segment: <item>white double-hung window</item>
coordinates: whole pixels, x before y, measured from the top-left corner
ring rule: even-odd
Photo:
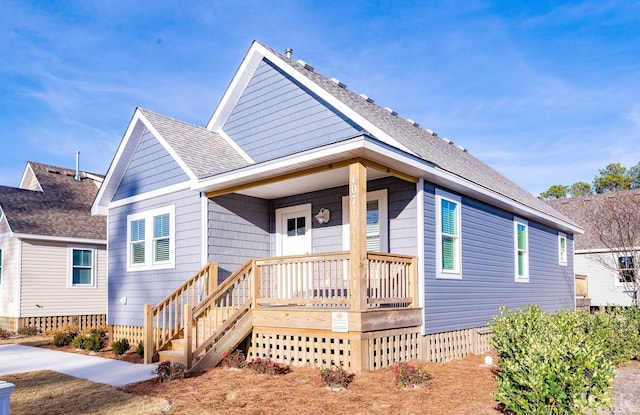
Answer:
[[[96,287],[96,249],[92,247],[77,247],[69,246],[69,286],[74,287]]]
[[[514,233],[515,281],[518,282],[529,282],[529,243],[528,232],[529,228],[526,220],[518,218],[514,218]]]
[[[458,279],[462,278],[461,265],[461,205],[461,197],[440,189],[436,189],[436,246],[437,278],[446,278]]]
[[[175,205],[134,214],[127,216],[127,270],[131,271],[140,270],[173,268],[175,264]]]
[[[558,255],[559,265],[563,266],[567,266],[567,255],[568,250],[567,245],[567,237],[565,233],[559,232],[558,235]]]

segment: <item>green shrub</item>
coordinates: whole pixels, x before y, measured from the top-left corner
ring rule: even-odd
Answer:
[[[28,326],[26,327],[22,327],[18,329],[18,334],[22,335],[33,336],[40,334],[40,329],[37,327],[32,326]]]
[[[104,332],[97,329],[92,329],[85,337],[84,349],[96,352],[104,347]]]
[[[142,341],[140,341],[137,346],[137,347],[136,351],[138,355],[142,358],[144,358],[144,345]]]
[[[592,338],[595,341],[599,342],[600,346],[615,365],[624,364],[640,356],[640,310],[634,307],[609,307],[606,312],[599,312],[593,315],[589,322],[586,331]]]
[[[57,347],[62,347],[71,344],[74,339],[78,334],[76,326],[66,326],[62,328],[54,331],[53,332],[53,344]]]
[[[593,329],[590,315],[583,312],[560,312],[554,315],[545,314],[538,306],[528,306],[512,314],[506,307],[500,307],[500,313],[490,325],[493,331],[492,345],[497,351],[501,369],[497,377],[498,385],[494,396],[505,406],[505,410],[519,415],[556,414],[583,414],[586,408],[596,412],[599,408],[611,405],[610,390],[614,374],[614,367],[608,353],[601,347],[606,343],[589,333]]]
[[[77,334],[73,339],[71,345],[76,349],[85,349],[86,339],[85,335],[81,334]]]
[[[112,343],[111,347],[114,354],[114,355],[118,356],[122,355],[128,351],[130,347],[129,341],[125,338],[118,341],[116,341]]]
[[[186,372],[186,368],[183,364],[179,363],[173,363],[169,361],[164,361],[159,364],[157,368],[154,372],[158,377],[161,382],[169,381],[177,379],[181,379],[185,377]]]

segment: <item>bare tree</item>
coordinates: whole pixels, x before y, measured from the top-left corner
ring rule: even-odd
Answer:
[[[638,306],[638,295],[640,287],[640,191],[626,191],[612,192],[602,196],[601,203],[597,204],[594,209],[587,213],[591,228],[592,236],[600,242],[611,254],[612,261],[605,256],[599,256],[599,261],[604,267],[613,271],[626,291],[632,297],[634,305]]]

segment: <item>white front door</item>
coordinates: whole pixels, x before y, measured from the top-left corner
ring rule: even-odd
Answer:
[[[311,231],[311,203],[279,209],[276,210],[276,255],[281,256],[307,254],[311,253],[312,248]]]

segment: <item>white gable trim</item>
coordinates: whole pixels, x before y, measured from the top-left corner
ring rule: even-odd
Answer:
[[[35,240],[46,241],[59,242],[80,244],[103,245],[107,245],[107,240],[79,238],[69,237],[65,237],[42,235],[35,235],[20,233],[16,233],[11,235],[13,237],[18,238],[22,240]]]
[[[112,202],[108,205],[108,209],[119,207],[129,204],[143,201],[184,190],[187,190],[191,188],[191,182],[189,181],[187,182],[183,182],[168,186],[158,189],[133,196]]]
[[[377,139],[411,154],[415,154],[388,134],[360,114],[344,104],[333,95],[305,76],[267,48],[258,42],[254,41],[207,126],[211,130],[220,133],[224,124],[227,120],[263,58],[267,59],[293,78],[354,122],[358,124]]]
[[[141,138],[147,130],[151,132],[159,142],[178,164],[188,176],[192,180],[197,180],[197,177],[143,114],[140,108],[136,108],[134,114],[122,139],[94,202],[91,211],[92,215],[106,215],[109,204],[127,170],[129,162],[134,153]]]
[[[35,181],[37,182],[39,191],[43,191],[43,190],[32,168],[31,163],[27,163],[27,165],[24,171],[22,176],[18,187],[22,189],[26,189],[25,184],[27,180],[28,173],[30,173],[30,175],[34,177]]]

